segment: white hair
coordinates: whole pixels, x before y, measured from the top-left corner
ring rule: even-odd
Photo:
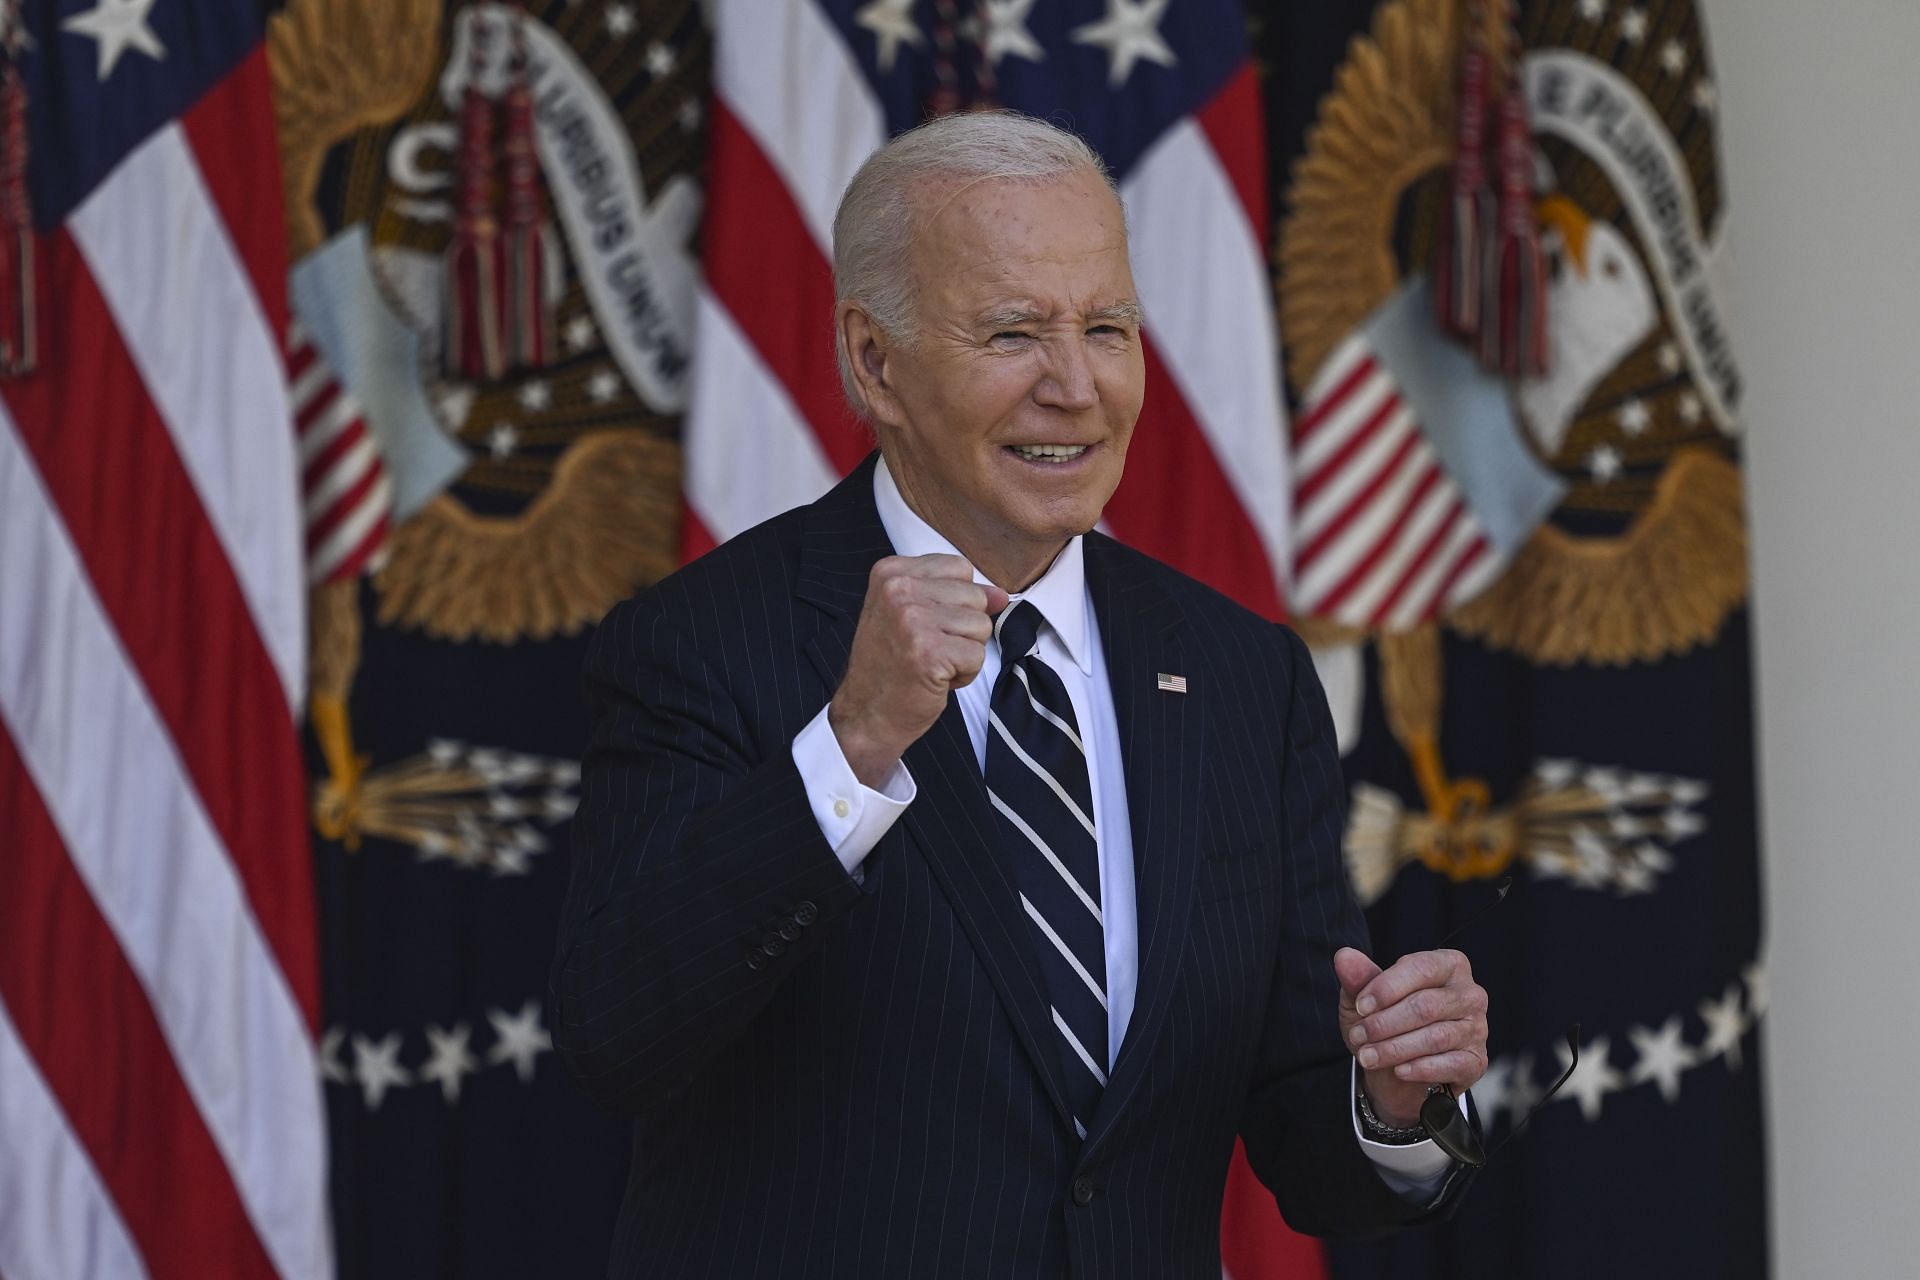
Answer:
[[[880,331],[903,346],[913,343],[912,310],[917,297],[910,256],[919,214],[918,190],[933,181],[968,184],[985,180],[1008,180],[1039,185],[1091,170],[1119,195],[1100,155],[1076,134],[1009,109],[950,114],[934,118],[894,138],[865,161],[845,190],[833,221],[833,260],[836,300],[857,302]],[[836,322],[835,341],[841,379],[850,404],[860,413],[862,403],[853,374],[852,357]]]

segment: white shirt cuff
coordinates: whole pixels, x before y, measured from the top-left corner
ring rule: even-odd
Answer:
[[[1361,1126],[1355,1105],[1350,1101],[1348,1105],[1356,1138],[1384,1183],[1403,1198],[1411,1202],[1423,1204],[1430,1202],[1440,1191],[1452,1166],[1452,1159],[1430,1139],[1415,1144],[1399,1145],[1379,1143],[1366,1138]],[[1349,1092],[1350,1099],[1358,1088],[1357,1061],[1353,1065],[1353,1077]],[[1467,1114],[1466,1094],[1462,1093],[1457,1100],[1463,1115]]]
[[[792,747],[794,760],[809,797],[810,807],[828,844],[850,875],[862,880],[860,865],[918,793],[904,762],[897,762],[877,791],[862,784],[847,761],[828,720],[828,708],[824,708],[795,738]]]

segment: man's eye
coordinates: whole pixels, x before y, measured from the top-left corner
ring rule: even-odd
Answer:
[[[1124,330],[1116,325],[1107,324],[1094,327],[1087,332],[1094,335],[1109,336],[1124,336]]]
[[[1021,331],[1001,331],[993,334],[993,341],[1018,341],[1028,339],[1031,335]]]

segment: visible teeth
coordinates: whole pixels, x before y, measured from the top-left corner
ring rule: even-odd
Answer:
[[[1030,460],[1055,462],[1069,460],[1076,458],[1086,451],[1088,446],[1077,445],[1042,444],[1040,445],[1016,445],[1012,448],[1023,457]]]

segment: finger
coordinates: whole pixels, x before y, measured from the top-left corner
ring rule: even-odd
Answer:
[[[1386,1040],[1428,1024],[1470,1018],[1486,1014],[1487,1008],[1486,990],[1471,982],[1417,990],[1393,1006],[1377,1010],[1352,1027],[1348,1033],[1349,1044],[1354,1046]]]
[[[1460,1020],[1427,1025],[1395,1037],[1362,1046],[1354,1055],[1366,1070],[1380,1070],[1394,1067],[1428,1056],[1473,1048],[1484,1044],[1484,1036],[1477,1023],[1471,1020]]]
[[[1465,955],[1451,950],[1412,953],[1403,957],[1370,982],[1356,999],[1356,1009],[1364,1018],[1377,1010],[1396,1004],[1414,991],[1422,988],[1443,986],[1456,976],[1471,977]]]
[[[943,637],[939,650],[944,664],[947,683],[950,688],[963,688],[971,684],[978,675],[984,661],[985,645],[984,641],[953,635]]]
[[[974,567],[968,560],[958,555],[943,553],[933,553],[910,558],[910,572],[915,576],[928,579],[942,579],[972,582],[975,572]]]
[[[970,581],[939,578],[916,580],[916,596],[924,602],[967,609],[988,617],[992,614],[990,593],[987,585]]]
[[[990,615],[983,609],[975,609],[960,605],[946,605],[930,611],[929,615],[934,625],[945,634],[978,642],[983,646],[992,636],[994,623]]]
[[[983,585],[988,597],[987,609],[990,613],[997,614],[1007,607],[1010,601],[1010,597],[1008,593],[996,585],[989,582]]]
[[[1425,1057],[1394,1067],[1393,1072],[1396,1079],[1412,1083],[1435,1084],[1450,1084],[1458,1090],[1471,1088],[1484,1074],[1486,1065],[1485,1055],[1468,1050],[1458,1050]]]
[[[1357,996],[1365,986],[1381,973],[1380,966],[1356,948],[1344,947],[1335,952],[1333,959],[1336,975],[1342,989],[1342,1004],[1344,1008],[1352,1009]]]

